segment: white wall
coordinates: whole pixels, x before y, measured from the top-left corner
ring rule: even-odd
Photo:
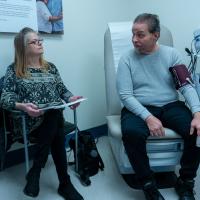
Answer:
[[[106,123],[105,117],[106,113],[104,70],[104,60],[103,56],[104,40],[103,38],[108,22],[121,21],[129,21],[133,19],[139,14],[145,12],[151,12],[159,15],[162,24],[166,25],[172,32],[174,40],[174,46],[180,50],[186,62],[188,60],[184,51],[184,47],[189,47],[193,36],[192,34],[194,29],[200,26],[200,1],[196,0],[185,1],[179,0],[169,0],[167,1],[157,0],[86,0],[82,1],[78,0],[71,1],[63,0],[65,34],[62,36],[51,37],[44,36],[45,42],[45,58],[50,61],[56,64],[66,85],[74,94],[81,95],[88,97],[88,101],[83,103],[78,110],[78,116],[79,128],[84,129],[91,128]],[[13,42],[14,34],[0,34],[0,45],[1,49],[0,58],[0,77],[4,73],[7,65],[13,61]],[[72,113],[70,111],[70,119]]]

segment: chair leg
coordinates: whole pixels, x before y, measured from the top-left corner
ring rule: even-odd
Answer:
[[[29,156],[28,147],[27,132],[26,126],[25,115],[22,115],[22,121],[23,135],[24,144],[25,156],[26,169],[26,173],[28,173],[29,169]]]
[[[78,166],[79,168],[78,163],[78,130],[77,123],[77,119],[76,108],[74,111],[74,123],[76,128],[75,129],[75,155],[76,153],[75,158],[75,170],[78,174]]]
[[[0,128],[0,146],[1,144],[0,151],[1,156],[0,154],[1,160],[0,158],[1,170],[0,168],[1,172],[4,168],[5,161],[7,148],[7,136],[6,123],[5,116],[5,112],[6,111],[2,110],[3,120],[3,128]]]
[[[1,166],[0,167],[0,171],[3,171],[4,170],[5,156],[2,156],[0,160]]]

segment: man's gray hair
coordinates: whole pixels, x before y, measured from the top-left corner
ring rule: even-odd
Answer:
[[[147,23],[148,27],[150,33],[159,32],[160,34],[160,23],[158,15],[148,13],[144,13],[139,15],[135,18],[134,23]]]

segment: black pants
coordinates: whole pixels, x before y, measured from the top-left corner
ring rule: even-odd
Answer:
[[[200,148],[196,147],[196,133],[192,135],[189,135],[190,130],[190,126],[192,118],[192,115],[190,111],[183,102],[178,101],[176,102],[170,103],[162,107],[145,106],[154,116],[161,120],[164,127],[169,128],[181,135],[184,140],[184,149],[180,164],[181,164],[180,175],[183,179],[193,179],[196,175],[200,160]],[[143,182],[147,179],[152,177],[153,173],[150,168],[149,159],[147,155],[146,146],[146,140],[150,133],[146,122],[123,107],[121,118],[122,134],[122,138],[124,143],[125,149],[128,155],[129,160],[139,180]]]
[[[49,155],[50,149],[56,168],[56,169],[58,176],[59,182],[62,183],[66,182],[69,180],[69,176],[67,173],[67,161],[65,147],[64,123],[63,114],[61,110],[48,110],[44,115],[44,120],[40,126],[30,134],[37,138],[37,150],[33,161],[33,165],[34,167],[43,168],[48,158],[48,153]]]

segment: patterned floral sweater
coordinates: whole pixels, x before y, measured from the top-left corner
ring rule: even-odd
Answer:
[[[49,62],[49,67],[47,71],[45,71],[39,68],[34,68],[28,67],[28,74],[30,74],[28,78],[20,78],[16,77],[15,68],[14,64],[10,65],[7,70],[4,81],[4,87],[1,96],[1,106],[5,109],[10,110],[15,109],[15,102],[22,103],[33,103],[39,106],[43,106],[46,104],[56,104],[62,103],[62,99],[63,100],[68,103],[69,97],[73,96],[72,94],[65,86],[55,65]],[[43,116],[37,117],[33,117],[27,116],[28,127],[29,131],[30,131],[38,127],[41,123],[43,119]]]

